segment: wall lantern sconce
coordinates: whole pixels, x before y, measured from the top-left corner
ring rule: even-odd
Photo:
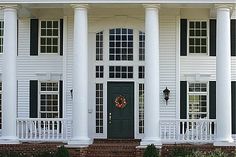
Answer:
[[[73,99],[73,89],[70,90],[71,99]]]
[[[163,90],[164,98],[166,101],[166,106],[169,99],[170,91],[167,87],[165,88],[167,89]]]

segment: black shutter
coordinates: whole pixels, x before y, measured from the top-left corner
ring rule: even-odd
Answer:
[[[180,26],[180,34],[181,32],[180,39],[180,45],[181,43],[180,48],[180,52],[181,50],[180,55],[183,56],[187,56],[187,19],[181,19]]]
[[[181,81],[180,84],[180,119],[187,119],[187,81]],[[182,124],[181,122],[180,127],[180,132],[181,134],[184,133],[185,132],[187,127],[187,123]],[[184,132],[183,131],[183,124],[184,126]]]
[[[39,20],[37,19],[31,19],[30,22],[30,55],[33,56],[37,56],[38,54],[38,36],[39,24]]]
[[[60,54],[62,57],[63,53],[63,19],[60,19]]]
[[[236,56],[236,19],[232,19],[231,22],[231,56]]]
[[[180,84],[180,119],[187,119],[187,81],[181,81]]]
[[[209,118],[212,119],[216,119],[216,81],[210,81],[209,84],[209,95],[210,93],[209,100]]]
[[[231,91],[232,103],[231,101],[232,105],[232,110],[231,108],[232,112],[232,134],[236,134],[236,81],[232,81],[231,84]]]
[[[216,56],[216,20],[214,19],[210,19],[210,56]]]
[[[36,80],[30,80],[30,118],[38,118],[38,81]]]
[[[63,118],[63,81],[61,80],[58,82],[60,83],[59,86],[59,112],[60,118]]]

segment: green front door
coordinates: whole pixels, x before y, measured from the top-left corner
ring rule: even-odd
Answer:
[[[134,138],[134,83],[132,82],[108,82],[107,91],[107,112],[108,138],[111,138],[130,139]]]

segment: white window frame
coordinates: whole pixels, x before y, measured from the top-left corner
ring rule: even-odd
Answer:
[[[187,119],[191,119],[189,117],[190,112],[189,111],[189,96],[192,95],[206,95],[206,100],[207,98],[206,104],[207,102],[206,106],[207,104],[207,114],[206,112],[207,116],[204,118],[209,119],[209,113],[210,115],[209,110],[209,83],[207,82],[188,82],[187,85]],[[208,91],[204,92],[190,92],[189,89],[189,84],[190,84],[192,83],[202,83],[206,84],[206,90]]]
[[[209,56],[209,51],[210,49],[209,50],[210,45],[208,44],[210,44],[209,37],[210,35],[209,20],[199,19],[189,19],[187,25],[187,52],[189,56]],[[206,22],[207,24],[207,34],[206,41],[207,39],[206,43],[207,41],[206,50],[208,52],[204,53],[190,53],[189,50],[190,41],[189,43],[190,33],[189,34],[190,27],[190,22]]]
[[[0,31],[1,29],[3,31],[3,35],[1,37],[0,35],[0,40],[2,40],[2,45],[0,41],[0,46],[2,46],[2,50],[0,47],[0,54],[4,53],[3,52],[3,47],[4,33],[4,22],[1,18],[0,20],[0,26],[3,25],[3,27],[0,27]]]
[[[39,50],[38,54],[43,55],[47,54],[48,55],[56,55],[60,53],[60,43],[61,45],[60,40],[60,20],[58,19],[42,19],[40,20],[39,21],[39,28],[38,33],[39,31],[38,40],[38,52]],[[58,36],[52,36],[54,35],[50,36],[41,36],[41,29],[42,31],[41,27],[41,23],[43,22],[47,22],[48,21],[57,21],[58,23]],[[42,53],[41,50],[41,38],[56,38],[58,39],[58,43],[57,48],[58,52],[57,53],[49,52]],[[53,45],[52,43],[51,47]]]
[[[56,113],[58,114],[57,118],[61,117],[60,116],[60,103],[59,105],[60,101],[59,103],[60,99],[59,101],[60,97],[59,99],[60,94],[59,96],[60,92],[60,85],[59,81],[39,81],[38,86],[38,105],[39,103],[38,108],[38,118],[41,118],[41,114],[44,113]],[[58,98],[57,102],[58,106],[58,111],[41,111],[41,94],[56,94],[58,95],[57,99]],[[57,83],[58,85],[58,91],[41,91],[41,84],[43,83]]]

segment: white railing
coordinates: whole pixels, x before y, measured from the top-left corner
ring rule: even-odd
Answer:
[[[59,141],[63,142],[68,140],[70,138],[71,134],[71,129],[72,120],[65,119],[59,118],[17,118],[17,136],[19,137],[20,141]]]
[[[160,134],[163,142],[166,143],[212,143],[214,140],[216,133],[216,120],[214,119],[180,119],[176,120],[175,119],[171,120],[160,120]]]

